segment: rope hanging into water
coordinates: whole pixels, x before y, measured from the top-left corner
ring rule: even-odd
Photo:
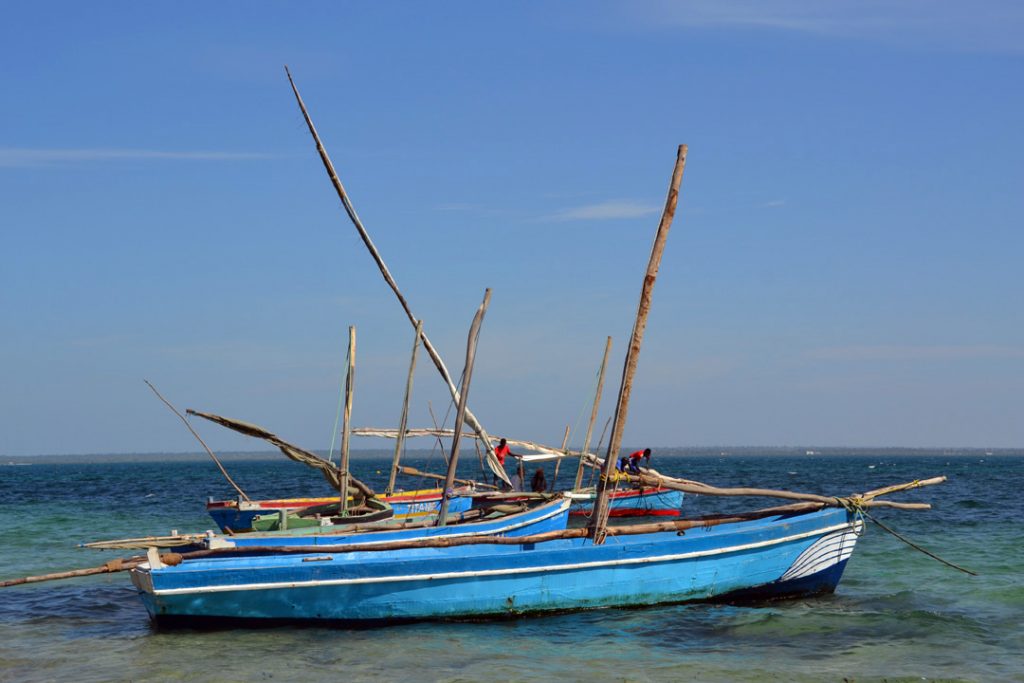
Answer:
[[[868,519],[885,531],[912,548],[945,565],[972,576],[979,576],[976,572],[957,565],[944,559],[916,544],[884,524],[867,512],[859,503],[858,499],[838,499],[846,509],[855,513]]]

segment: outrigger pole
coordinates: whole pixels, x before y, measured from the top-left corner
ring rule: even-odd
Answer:
[[[417,320],[359,218],[346,192],[322,143],[289,71],[286,65],[285,71],[305,121],[314,140],[320,157],[332,183],[349,217],[375,262],[385,280],[394,293],[412,325],[417,325]],[[465,414],[465,420],[476,433],[486,446],[488,464],[497,476],[510,485],[510,480],[494,454],[490,438],[481,424],[467,407]],[[442,360],[425,333],[421,331],[420,337],[426,351],[447,384],[454,402],[458,404],[460,397],[459,392]]]
[[[652,299],[653,288],[678,201],[678,193],[686,161],[687,145],[679,145],[675,165],[663,214],[659,224],[643,284],[635,322],[625,360],[622,379],[607,453],[601,478],[599,479],[593,517],[589,530],[589,536],[595,544],[602,544],[607,533],[608,505],[608,491],[622,441],[634,376]]]

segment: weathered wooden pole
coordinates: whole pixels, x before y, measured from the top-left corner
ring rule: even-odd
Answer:
[[[481,324],[489,303],[491,292],[489,287],[485,292],[483,300],[475,315],[468,335],[464,371],[459,401],[455,420],[451,454],[449,461],[439,514],[437,526],[446,526],[449,503],[448,495],[453,487],[458,461],[460,440],[462,428],[466,415],[466,408],[477,343]]]
[[[651,303],[653,289],[661,259],[677,206],[679,189],[686,161],[687,145],[679,145],[677,157],[663,214],[659,224],[643,284],[635,322],[625,360],[622,378],[609,445],[602,475],[598,483],[596,501],[589,535],[595,544],[602,544],[607,531],[608,507],[608,490],[622,440],[627,417],[632,386]]]
[[[405,440],[405,433],[407,428],[409,405],[413,382],[420,336],[422,329],[422,321],[417,321],[416,330],[408,374],[399,426],[399,430],[388,484],[384,495],[389,495],[393,493],[401,455]]]
[[[348,365],[345,386],[345,401],[343,417],[339,476],[340,483],[339,487],[340,493],[340,514],[346,517],[348,508],[349,472],[349,449],[351,430],[351,416],[354,387],[356,340],[356,330],[355,326],[349,326]]]
[[[588,452],[602,396],[606,365],[612,344],[612,337],[608,336],[606,342],[606,346],[600,367],[597,386],[591,415],[586,433],[582,452],[587,453]],[[584,465],[584,459],[582,456],[579,461],[577,471],[572,490],[577,491],[581,488]]]
[[[348,215],[387,283],[397,298],[411,324],[415,326],[417,320],[357,214],[316,131],[315,127],[287,67],[284,68],[307,126],[316,144],[317,150],[332,183]],[[497,461],[490,438],[484,428],[471,411],[467,408],[465,415],[466,422],[473,428],[485,445],[489,465],[496,475],[506,482],[510,483],[507,474]],[[420,338],[426,351],[446,383],[454,401],[458,403],[459,393],[445,365],[425,333],[421,330]]]
[[[560,465],[562,458],[568,455],[567,447],[570,434],[570,427],[568,424],[565,429],[561,450],[562,457],[558,458],[556,461],[553,477],[548,489],[550,491],[554,492],[558,476]]]
[[[184,423],[186,427],[205,449],[219,469],[222,474],[228,482],[238,493],[245,501],[250,501],[249,497],[234,481],[227,472],[223,465],[205,442],[192,427],[184,416],[168,401],[163,397],[153,384],[144,379],[145,383],[164,404]]]

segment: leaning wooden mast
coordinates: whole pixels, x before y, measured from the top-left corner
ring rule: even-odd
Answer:
[[[414,341],[403,402],[403,407],[400,419],[393,460],[390,472],[388,485],[385,491],[385,496],[393,493],[400,460],[404,446],[408,420],[409,405],[413,383],[420,336],[422,332],[422,321],[417,321]]]
[[[460,438],[464,419],[466,414],[469,388],[475,359],[476,348],[479,337],[479,331],[491,297],[491,291],[488,287],[485,291],[483,301],[476,312],[468,335],[465,360],[461,390],[455,420],[451,451],[437,523],[437,526],[446,526],[449,504],[449,494],[454,484],[459,457]]]
[[[606,534],[609,508],[608,491],[615,466],[627,417],[632,386],[651,303],[653,289],[661,259],[677,206],[679,189],[685,165],[687,149],[685,144],[679,146],[675,165],[663,214],[659,224],[641,291],[635,322],[625,360],[622,378],[609,445],[601,477],[598,484],[594,511],[588,534],[595,544],[603,543]]]
[[[314,125],[287,67],[284,68],[305,121],[316,144],[317,150],[332,183],[349,217],[378,267],[382,275],[394,293],[412,325],[416,326],[417,320],[408,304],[358,216],[317,133]],[[465,414],[466,421],[485,444],[488,462],[492,470],[507,483],[511,484],[502,466],[498,464],[489,435],[471,411],[467,408]],[[459,402],[459,393],[444,363],[424,332],[420,333],[424,348],[447,384],[454,401]]]
[[[594,400],[582,451],[584,454],[588,453],[595,423],[602,396],[605,373],[608,358],[612,344],[612,337],[608,336],[606,341],[606,345],[598,376],[598,381]],[[581,487],[585,456],[581,456],[578,465],[577,471],[572,489],[574,491],[578,491]]]

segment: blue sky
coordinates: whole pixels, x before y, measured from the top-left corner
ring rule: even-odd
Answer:
[[[5,74],[0,97],[0,454],[196,451],[192,438],[142,384],[147,377],[174,403],[254,421],[312,449],[330,444],[349,324],[358,327],[355,425],[396,425],[413,333],[341,210],[316,155],[283,73],[288,63],[354,203],[434,343],[457,374],[469,322],[486,286],[495,290],[483,330],[470,404],[491,432],[557,444],[567,423],[580,444],[605,335],[615,339],[601,422],[610,414],[646,261],[679,142],[691,147],[679,211],[666,251],[634,390],[626,445],[1024,446],[1024,321],[1020,314],[1024,203],[1024,9],[1012,2],[708,2],[419,3],[39,3],[6,5],[0,35]],[[430,364],[420,359],[410,424],[429,426],[428,400],[440,418],[448,410],[447,394]],[[203,425],[215,449],[252,449],[254,442]]]

